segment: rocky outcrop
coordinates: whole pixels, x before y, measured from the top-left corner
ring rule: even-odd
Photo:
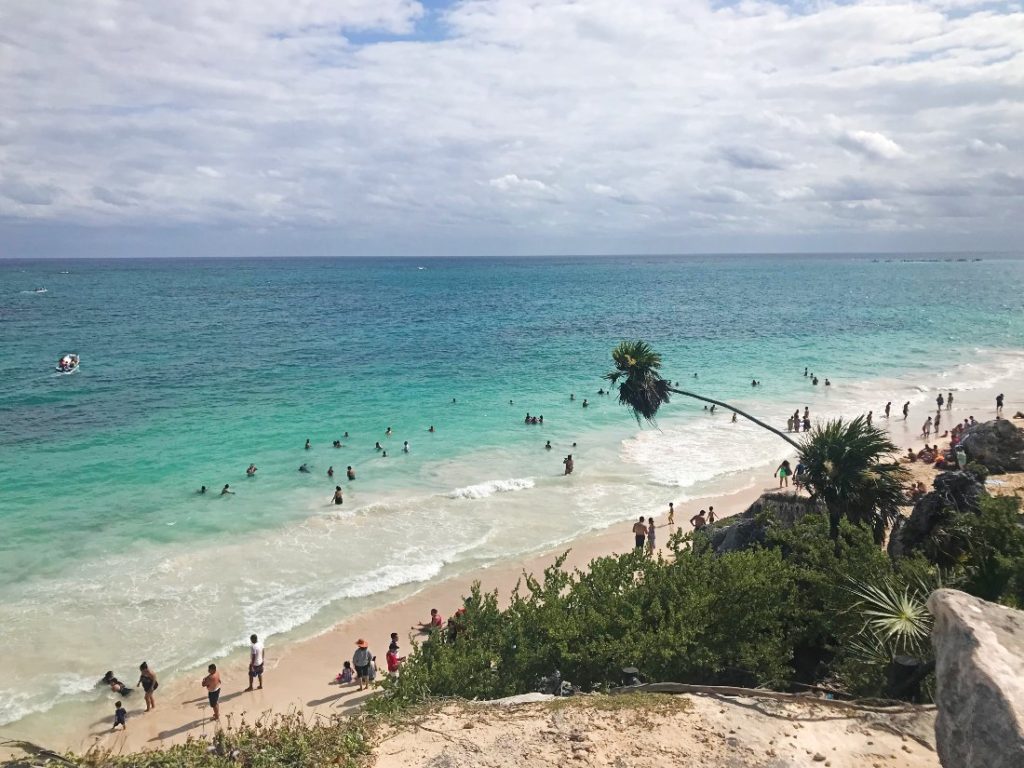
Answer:
[[[813,513],[827,513],[823,504],[805,497],[787,493],[766,493],[761,496],[745,511],[739,515],[727,519],[707,529],[711,547],[716,554],[744,550],[756,545],[764,545],[766,541],[766,534],[769,523],[791,526],[808,514]]]
[[[969,461],[977,462],[985,466],[992,473],[1003,473],[1013,471],[1024,471],[1024,432],[1007,419],[998,419],[970,427],[965,431],[960,443],[967,455]]]
[[[933,490],[917,501],[909,517],[899,519],[890,534],[888,552],[891,557],[907,556],[922,548],[936,527],[942,523],[954,512],[978,512],[980,499],[988,494],[972,473],[955,471],[941,473],[933,480]]]
[[[941,589],[932,594],[927,605],[935,618],[932,639],[936,657],[937,701],[936,739],[940,761],[945,768],[1021,768],[1024,764],[1024,613],[984,601],[955,590]]]

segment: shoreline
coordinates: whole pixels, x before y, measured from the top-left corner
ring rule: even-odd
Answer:
[[[595,558],[629,551],[633,544],[629,527],[636,516],[624,514],[622,521],[576,537],[556,547],[522,557],[514,557],[424,584],[416,591],[397,600],[356,612],[312,637],[287,641],[278,646],[271,637],[267,648],[266,689],[247,692],[247,652],[238,650],[217,661],[225,684],[220,706],[224,723],[241,716],[251,719],[263,714],[300,711],[309,716],[347,714],[358,708],[368,694],[332,684],[343,660],[350,659],[357,638],[365,637],[382,662],[390,632],[399,632],[402,655],[411,651],[412,625],[425,620],[434,606],[446,617],[458,607],[470,584],[478,580],[485,591],[496,591],[504,603],[523,573],[539,573],[564,551],[570,550],[564,567],[583,569]],[[52,711],[38,713],[2,729],[8,738],[24,738],[52,748],[83,752],[94,747],[120,753],[159,748],[193,738],[210,736],[215,730],[199,681],[203,675],[200,667],[161,680],[155,711],[143,713],[141,692],[124,700],[130,714],[128,731],[109,733],[114,698],[103,708],[91,705],[89,718],[60,717]],[[689,519],[698,507],[714,502],[718,520],[743,512],[763,492],[777,489],[774,480],[767,478],[767,484],[707,496],[677,505],[677,526],[689,531]],[[987,421],[995,387],[958,393],[953,410],[943,415],[961,421],[968,415],[983,414],[979,421]],[[925,442],[916,428],[899,418],[889,421],[891,438],[902,451]],[[664,522],[658,525],[658,548],[662,549],[673,530]],[[666,509],[644,511],[644,515],[665,521]]]

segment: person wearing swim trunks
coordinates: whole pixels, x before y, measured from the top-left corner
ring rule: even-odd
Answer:
[[[140,677],[137,686],[141,685],[143,688],[147,712],[156,707],[153,695],[159,684],[156,675],[148,666],[147,662],[142,662],[139,667],[140,671]]]
[[[127,711],[123,706],[121,701],[117,701],[115,705],[115,709],[114,722],[111,731],[116,730],[119,725],[124,730],[126,730],[126,725]]]
[[[639,551],[643,551],[647,539],[648,531],[644,521],[644,516],[641,515],[637,523],[635,523],[632,529],[635,537],[635,549]]]
[[[263,689],[263,682],[262,678],[264,669],[264,647],[263,643],[259,642],[256,634],[250,635],[250,661],[248,673],[249,677],[249,685],[247,691],[253,691],[253,682],[258,679],[259,684],[258,689]]]
[[[208,675],[202,680],[202,686],[207,689],[209,704],[213,711],[212,720],[219,720],[219,698],[221,687],[221,679],[215,663],[208,666]]]

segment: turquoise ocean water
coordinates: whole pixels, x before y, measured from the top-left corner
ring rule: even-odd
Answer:
[[[695,403],[672,402],[657,430],[640,430],[625,410],[597,392],[613,346],[623,338],[642,337],[664,354],[667,375],[711,395],[732,399],[778,421],[807,404],[815,415],[880,410],[886,400],[931,400],[936,387],[967,390],[1024,372],[1024,261],[992,256],[892,257],[662,257],[475,260],[471,259],[0,261],[0,643],[8,659],[0,690],[0,724],[66,700],[91,701],[95,680],[107,668],[130,670],[145,657],[165,674],[193,666],[241,645],[249,633],[301,635],[434,578],[554,545],[621,519],[745,484],[787,452],[785,444],[753,427],[706,415]],[[80,372],[61,377],[52,368],[64,351],[81,354]],[[829,392],[802,378],[804,366],[835,383]],[[561,458],[575,453],[576,475],[561,478]],[[329,504],[336,481],[346,489],[343,507]],[[522,425],[526,411],[546,417],[542,428]],[[348,464],[359,474],[352,484],[343,479]],[[250,461],[260,467],[256,478],[244,476]],[[236,495],[216,495],[229,482]]]

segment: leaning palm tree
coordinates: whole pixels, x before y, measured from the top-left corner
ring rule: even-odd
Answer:
[[[643,419],[653,423],[660,405],[670,403],[670,394],[686,396],[730,410],[778,436],[798,450],[802,447],[788,435],[730,404],[690,392],[672,387],[670,382],[660,376],[661,355],[653,350],[646,342],[638,341],[623,341],[611,352],[616,369],[604,376],[613,386],[618,385],[620,403],[631,409],[638,423]]]
[[[816,426],[801,446],[800,457],[806,469],[805,482],[813,496],[822,499],[828,509],[833,536],[837,533],[840,518],[845,517],[855,523],[870,526],[877,542],[881,543],[885,530],[899,517],[899,508],[904,502],[903,486],[909,473],[892,458],[898,449],[883,429],[868,424],[864,416],[848,421],[837,419]]]
[[[907,475],[906,470],[888,459],[898,450],[882,429],[868,425],[863,416],[847,422],[840,419],[817,427],[801,442],[730,404],[673,387],[660,375],[661,357],[644,341],[621,342],[611,353],[616,369],[604,377],[619,389],[619,402],[631,409],[638,423],[643,419],[653,423],[660,406],[669,402],[671,394],[678,394],[729,409],[778,436],[795,448],[807,470],[806,484],[813,497],[821,499],[829,509],[832,537],[837,538],[840,518],[846,517],[854,523],[870,525],[878,542],[882,540],[886,526],[896,519],[902,499],[902,485]]]

